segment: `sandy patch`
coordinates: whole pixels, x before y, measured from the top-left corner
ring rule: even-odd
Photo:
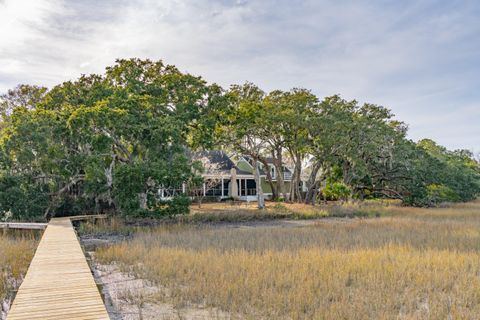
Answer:
[[[171,320],[175,319],[188,320],[213,319],[231,319],[230,314],[214,309],[207,309],[200,306],[188,306],[180,308],[176,308],[173,304],[163,302],[157,297],[165,295],[166,289],[162,288],[142,279],[137,279],[133,276],[120,271],[118,267],[114,265],[103,265],[92,260],[91,265],[95,278],[104,299],[107,310],[112,320]],[[93,252],[89,252],[89,256],[93,256]]]

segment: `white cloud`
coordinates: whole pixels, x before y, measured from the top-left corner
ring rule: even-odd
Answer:
[[[477,40],[480,34],[480,5],[473,1],[459,1],[440,4],[435,1],[375,2],[369,1],[289,1],[165,0],[161,1],[145,0],[77,1],[7,0],[0,4],[0,91],[4,91],[18,83],[34,83],[52,86],[62,81],[76,78],[82,73],[100,73],[118,57],[161,58],[189,72],[225,86],[250,80],[269,90],[275,88],[308,87],[321,96],[339,93],[350,99],[355,98],[388,106],[402,119],[410,124],[412,138],[417,139],[426,134],[451,148],[463,147],[480,149],[480,126],[476,126],[480,96],[477,88],[480,78],[480,44]],[[448,121],[453,114],[458,115],[455,121]]]

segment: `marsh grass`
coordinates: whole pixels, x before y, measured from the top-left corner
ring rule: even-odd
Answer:
[[[0,302],[4,300],[10,300],[14,292],[18,287],[27,270],[36,248],[41,232],[35,231],[20,231],[10,230],[6,236],[0,231]]]
[[[367,219],[320,220],[314,226],[299,228],[228,228],[201,226],[171,225],[137,232],[131,240],[98,250],[96,256],[101,263],[116,263],[124,271],[153,282],[164,289],[152,299],[173,303],[180,308],[190,304],[196,304],[229,312],[239,318],[253,319],[477,319],[480,312],[480,202],[471,203],[436,209],[416,209],[391,206],[385,208],[381,219]]]
[[[385,209],[387,206],[378,202],[374,203],[354,203],[334,204],[315,206],[293,203],[277,203],[269,202],[264,210],[257,209],[256,204],[250,203],[243,203],[234,205],[222,203],[209,203],[204,205],[200,208],[193,206],[190,214],[154,219],[132,219],[127,217],[113,216],[108,219],[100,219],[94,222],[89,221],[78,223],[77,230],[80,235],[89,236],[100,236],[117,235],[128,236],[146,227],[153,227],[161,225],[184,224],[242,223],[243,222],[248,222],[282,220],[311,220],[332,217],[363,218],[384,216],[389,213]]]
[[[132,225],[127,224],[125,220],[120,217],[111,217],[107,219],[100,219],[94,222],[92,221],[76,222],[76,229],[77,233],[83,236],[105,236],[120,235],[126,237],[140,230],[138,226]]]
[[[192,212],[190,215],[179,217],[179,221],[188,222],[236,222],[260,220],[290,219],[299,220],[317,219],[329,217],[378,217],[385,213],[386,203],[380,202],[371,202],[341,203],[333,202],[314,206],[300,203],[283,203],[267,202],[265,210],[258,210],[255,203],[235,205],[222,204],[214,203],[208,204],[201,208],[192,207]]]

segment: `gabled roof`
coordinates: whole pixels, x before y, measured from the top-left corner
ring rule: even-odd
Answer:
[[[244,158],[252,167],[253,169],[253,161],[251,157],[247,156],[243,156],[243,160]],[[272,157],[267,157],[266,160],[267,164],[272,164],[272,166],[274,162]],[[292,173],[292,171],[284,164],[283,166],[284,172],[288,172]],[[264,168],[260,168],[260,174],[262,175],[266,175],[266,172],[262,169]]]
[[[252,173],[239,169],[231,159],[224,151],[218,150],[213,150],[211,151],[200,151],[193,154],[192,158],[199,159],[204,157],[208,158],[211,163],[216,165],[216,170],[220,171],[224,174],[230,174],[231,169],[235,167],[237,174],[244,175],[252,175]],[[210,174],[207,171],[206,174]]]

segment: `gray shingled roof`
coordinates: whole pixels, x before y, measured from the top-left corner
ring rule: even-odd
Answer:
[[[233,168],[236,168],[237,174],[244,175],[252,175],[252,173],[239,169],[226,153],[220,150],[214,150],[210,151],[201,151],[193,153],[193,157],[197,159],[207,157],[211,163],[218,165],[218,170],[222,171],[222,173],[226,174],[230,174],[230,170]]]

